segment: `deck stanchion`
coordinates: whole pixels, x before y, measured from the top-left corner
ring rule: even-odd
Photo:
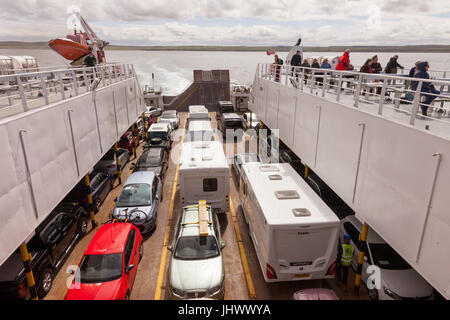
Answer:
[[[135,125],[133,122],[132,126],[132,130],[133,146],[133,152],[134,158],[137,158],[136,147],[136,140],[137,136],[135,130]]]
[[[95,229],[97,225],[95,219],[95,214],[92,196],[92,190],[90,186],[90,181],[89,174],[86,174],[85,177],[84,182],[85,180],[85,185],[88,198],[89,209],[91,222],[92,226],[92,229]]]
[[[39,300],[35,283],[33,272],[31,266],[31,256],[28,252],[27,246],[26,243],[22,243],[20,247],[20,251],[22,259],[26,274],[27,283],[31,296],[32,300]]]
[[[305,179],[308,178],[308,173],[309,169],[307,165],[305,165],[304,176]]]
[[[143,126],[144,130],[144,134],[146,137],[147,129],[147,121],[145,119],[145,112],[143,112],[142,114]]]
[[[361,276],[364,259],[365,254],[366,242],[368,230],[368,225],[364,222],[362,232],[360,233],[359,240],[359,247],[358,264],[355,277],[354,292],[356,296],[359,296],[361,280]]]
[[[116,142],[114,147],[115,149],[116,164],[117,172],[118,177],[119,185],[122,184],[121,177],[121,171],[119,158],[118,149],[118,143]]]

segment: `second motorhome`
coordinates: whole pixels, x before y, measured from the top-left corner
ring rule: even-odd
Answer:
[[[199,200],[205,200],[211,206],[214,211],[223,213],[229,211],[230,177],[230,170],[221,143],[216,141],[192,141],[183,143],[179,167],[180,202],[182,206],[198,203]]]
[[[279,164],[244,164],[241,171],[240,192],[240,197],[245,219],[249,225],[249,231],[266,282],[288,281],[330,278],[334,277],[335,262],[337,253],[339,225],[340,221],[335,215],[288,163]]]

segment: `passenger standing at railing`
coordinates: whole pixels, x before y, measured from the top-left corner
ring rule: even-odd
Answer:
[[[381,65],[378,61],[378,56],[376,55],[372,57],[371,72],[371,73],[378,74],[383,70]],[[382,89],[381,87],[377,87],[376,93],[379,95],[381,94]],[[382,80],[375,80],[375,82],[382,82]]]
[[[328,59],[326,58],[325,58],[322,63],[320,67],[322,69],[331,69],[331,65],[328,63]],[[318,81],[321,86],[323,82],[323,76],[319,78],[318,77],[317,81],[317,83]],[[325,73],[321,73],[322,75]]]
[[[324,73],[318,72],[314,72],[315,77],[315,84],[318,83],[320,84],[321,81],[319,80],[322,80],[322,74]],[[320,65],[317,59],[318,58],[314,58],[312,63],[311,68],[315,68],[320,69]]]
[[[94,67],[96,63],[96,59],[91,50],[88,55],[85,58],[83,62],[86,67]]]
[[[278,82],[280,81],[280,73],[281,65],[283,65],[283,60],[281,59],[279,59],[278,55],[276,55],[274,56],[275,74],[275,81]]]
[[[397,68],[404,69],[404,67],[400,65],[397,61],[398,59],[398,55],[393,55],[395,56],[391,57],[385,68],[385,72],[389,74],[396,74],[397,72]]]
[[[311,66],[309,64],[307,59],[304,59],[302,65],[301,63],[301,67],[306,68],[310,68]],[[306,74],[311,72],[309,71],[311,70],[304,70],[304,81],[306,85],[308,77]]]
[[[360,68],[359,72],[364,73],[371,73],[372,71],[371,67],[372,63],[372,59],[368,58],[370,59],[367,59],[363,66]],[[366,92],[365,88],[363,91],[363,94],[367,93]],[[370,90],[369,91],[370,93]]]
[[[350,63],[350,59],[349,55],[350,53],[350,49],[346,49],[342,56],[339,58],[338,63],[336,66],[336,70],[348,70]]]
[[[426,99],[420,105],[422,110],[422,114],[427,117],[427,111],[431,102],[436,98],[436,95],[440,94],[440,91],[436,89],[432,83],[424,81],[422,83],[421,92],[426,94],[421,95]],[[429,65],[427,61],[418,63],[417,67],[417,71],[414,76],[414,78],[423,79],[431,79],[428,73]],[[411,88],[413,91],[417,90],[420,81],[412,81]],[[440,108],[437,112],[441,113],[444,111]],[[428,95],[427,93],[432,93]]]
[[[299,67],[301,63],[301,53],[298,49],[295,55],[294,54],[291,60],[291,66],[295,67]],[[294,72],[295,68],[292,68],[292,73],[290,74],[294,75]],[[295,74],[296,78],[298,78],[298,70]]]
[[[410,69],[409,73],[409,77],[413,78],[415,75],[417,69],[418,63],[419,65],[420,61],[416,61],[415,64],[415,66]]]

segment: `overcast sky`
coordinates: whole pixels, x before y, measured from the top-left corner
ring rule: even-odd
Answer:
[[[304,46],[354,45],[450,44],[450,0],[266,0],[88,0],[73,1],[55,0],[0,0],[0,17],[2,24],[0,31],[0,40],[35,41],[46,41],[73,32],[68,28],[71,9],[77,8],[100,37],[112,44],[145,45],[260,45],[264,46],[293,45],[301,35]]]

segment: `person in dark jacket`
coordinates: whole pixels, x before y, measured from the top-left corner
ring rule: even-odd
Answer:
[[[371,73],[379,74],[382,70],[382,66],[381,65],[378,61],[378,56],[376,55],[372,57],[371,69]]]
[[[275,74],[275,81],[278,82],[280,81],[280,73],[281,65],[283,65],[283,60],[281,59],[279,59],[278,55],[276,55],[274,56]]]
[[[86,67],[94,67],[96,63],[96,59],[91,50],[88,55],[85,57],[84,61],[83,61]]]
[[[421,90],[422,94],[425,98],[424,102],[420,104],[422,110],[422,114],[427,117],[427,111],[431,102],[437,97],[434,95],[440,94],[440,91],[436,89],[432,83],[424,81],[422,84]],[[431,79],[428,73],[429,65],[427,61],[418,63],[416,70],[418,71],[414,74],[414,78],[423,79]],[[417,90],[420,81],[412,81],[411,88],[413,91]],[[438,111],[442,112],[441,110]]]
[[[393,55],[395,56],[391,57],[385,68],[385,72],[389,74],[396,74],[397,72],[397,68],[404,69],[404,67],[400,65],[397,61],[398,59],[398,55]]]
[[[311,66],[309,64],[307,59],[304,59],[302,65],[301,63],[301,67],[307,68],[311,68]],[[310,70],[308,69],[304,71],[305,75],[304,76],[304,81],[306,85],[306,83],[308,78],[309,77],[305,74],[310,73]]]
[[[297,50],[296,54],[291,58],[291,66],[296,67],[300,66],[301,62],[301,54],[300,50]],[[294,72],[295,68],[292,68],[292,74],[294,74]],[[298,77],[298,72],[295,72],[295,76]]]
[[[420,62],[421,61],[416,61],[415,64],[415,66],[410,69],[409,73],[409,77],[412,78],[413,78],[416,72],[417,67]]]
[[[364,73],[371,73],[372,69],[371,68],[372,63],[372,59],[368,58],[370,59],[367,59],[363,66],[361,67],[359,72]]]

